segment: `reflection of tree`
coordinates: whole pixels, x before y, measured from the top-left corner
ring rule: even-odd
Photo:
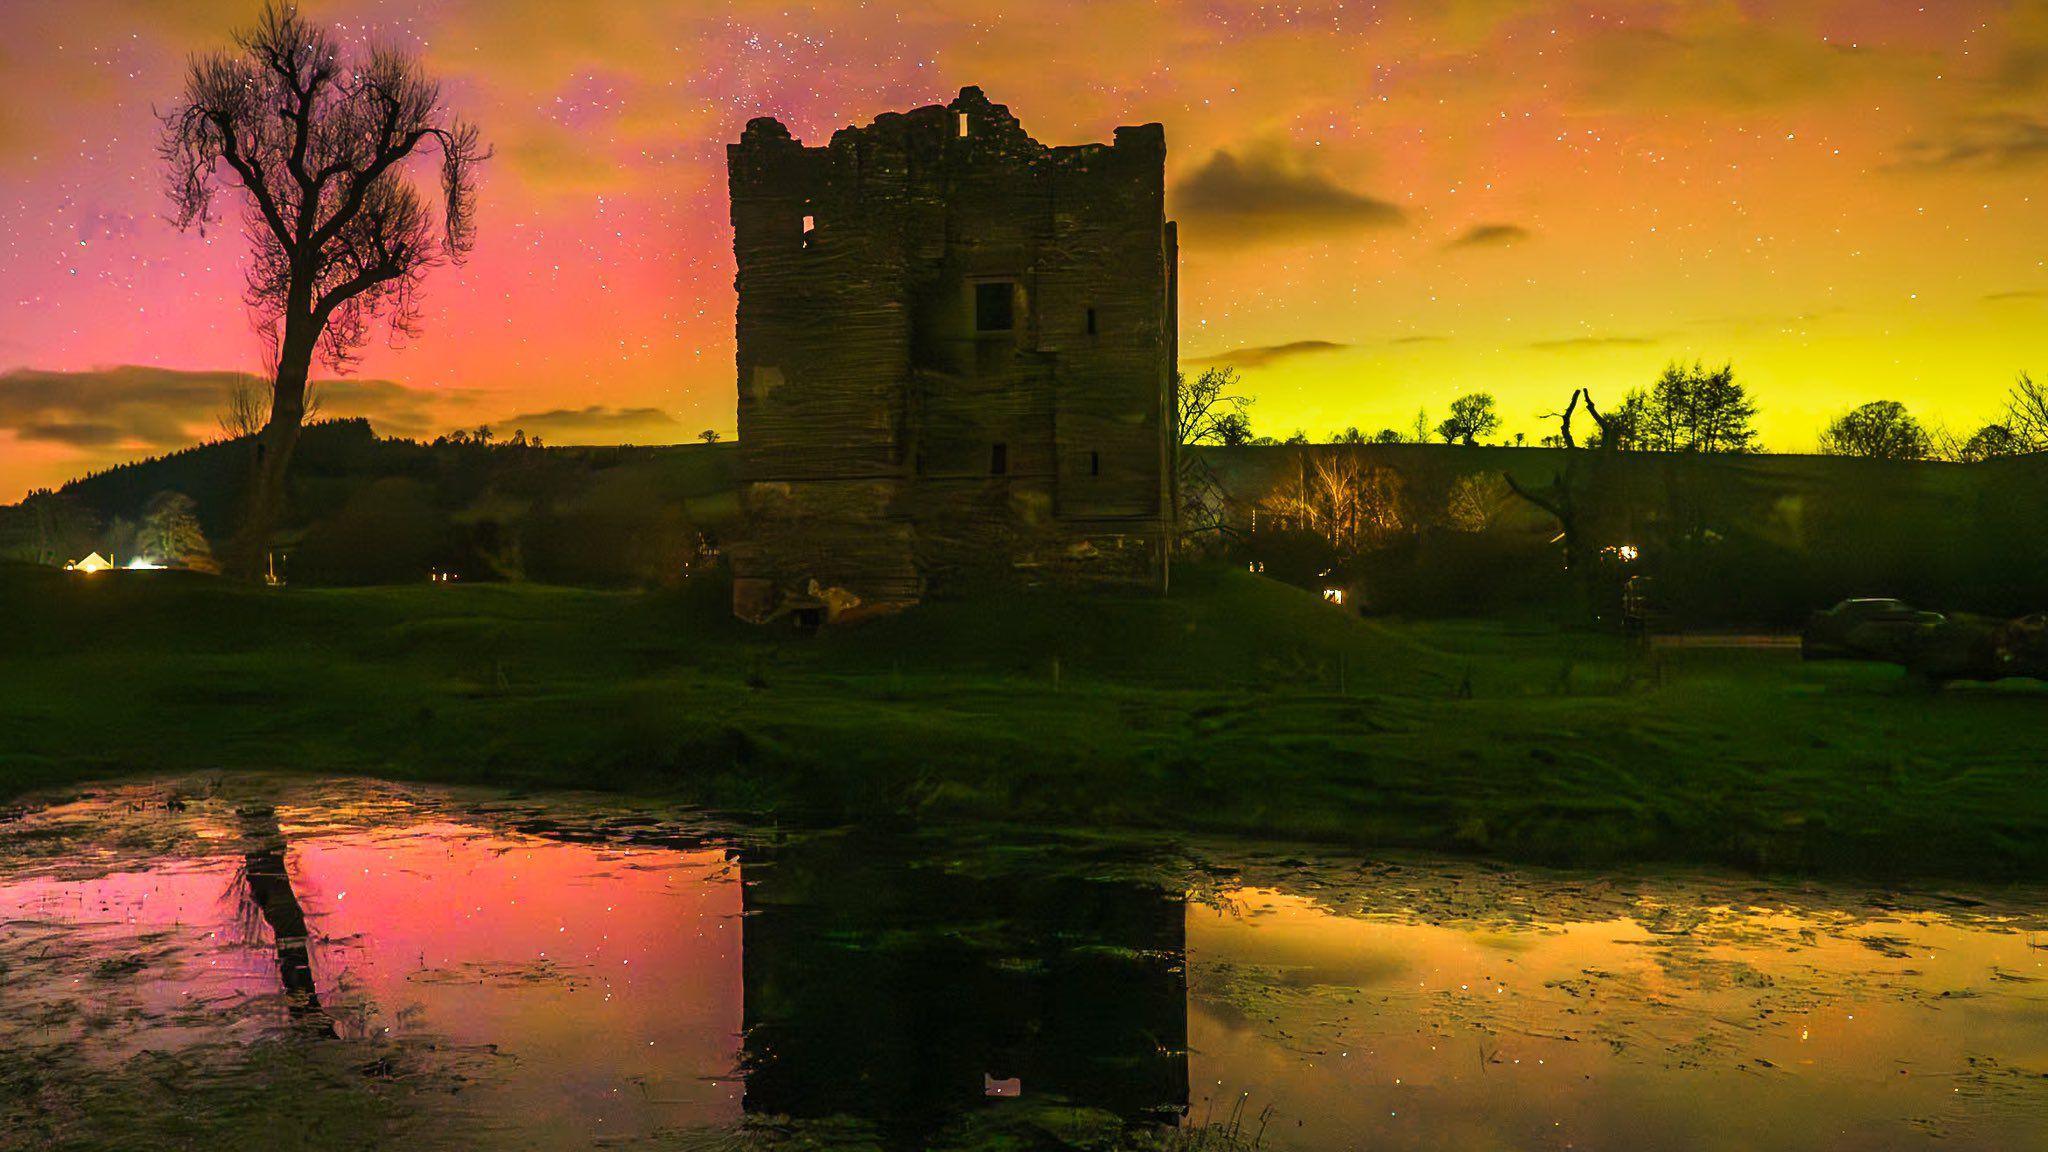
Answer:
[[[335,1023],[320,1002],[311,966],[309,930],[304,912],[291,883],[286,864],[286,842],[274,808],[264,805],[239,809],[245,840],[244,879],[252,910],[271,929],[281,982],[292,1021],[322,1035],[338,1035]]]

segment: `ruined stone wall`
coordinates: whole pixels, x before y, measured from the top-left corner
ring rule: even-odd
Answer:
[[[803,147],[773,120],[755,120],[729,155],[738,280],[738,372],[741,478],[751,531],[733,550],[739,610],[753,616],[827,588],[870,605],[906,602],[956,581],[1017,569],[1143,576],[1156,569],[1165,547],[1174,337],[1174,240],[1164,216],[1164,135],[1157,125],[1118,130],[1114,144],[1051,149],[1032,141],[1007,110],[968,88],[954,101],[839,131],[825,147]],[[1011,326],[991,329],[988,299],[1008,298]]]

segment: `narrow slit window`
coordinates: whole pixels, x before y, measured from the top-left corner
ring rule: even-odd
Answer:
[[[807,246],[811,244],[814,238],[816,219],[814,215],[807,214],[802,217],[802,242]]]
[[[1007,444],[999,442],[991,445],[990,460],[990,474],[995,475],[1006,475],[1008,470],[1007,449]]]
[[[1089,453],[1089,474],[1092,476],[1100,476],[1100,455],[1099,450],[1091,450]]]
[[[1086,310],[1085,319],[1086,334],[1093,336],[1098,333],[1098,324],[1096,308],[1091,307]]]
[[[975,285],[975,327],[979,333],[1014,331],[1015,323],[1014,285],[1008,281],[979,283]]]
[[[969,114],[965,112],[958,112],[956,118],[956,133],[959,138],[967,138],[970,133],[970,123]]]

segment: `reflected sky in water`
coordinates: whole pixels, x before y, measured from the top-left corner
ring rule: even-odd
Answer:
[[[2048,926],[2038,892],[1890,894],[1725,878],[1651,879],[1517,872],[1463,862],[1373,861],[1265,849],[1049,842],[965,845],[848,832],[765,836],[584,798],[534,801],[364,783],[233,780],[126,785],[0,820],[0,1046],[46,1071],[35,1083],[0,1081],[0,1101],[47,1139],[91,1136],[95,1101],[136,1083],[144,1062],[176,1058],[181,1097],[200,1118],[275,1091],[363,1096],[381,1131],[468,1147],[712,1146],[731,1135],[911,1146],[996,1140],[1004,1124],[1029,1123],[1036,1140],[1128,1140],[1243,1115],[1271,1148],[2048,1148]],[[302,914],[311,987],[294,987],[294,939]],[[282,844],[286,890],[266,888],[263,860]]]

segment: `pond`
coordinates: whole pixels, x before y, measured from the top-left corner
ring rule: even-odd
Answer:
[[[2048,1148],[2048,893],[2027,890],[1894,892],[1705,875],[1555,873],[1430,858],[1364,859],[1302,847],[1018,834],[966,841],[910,831],[760,829],[618,800],[500,795],[362,781],[228,777],[115,784],[11,808],[0,825],[0,1147],[909,1148],[935,1147],[1861,1149]]]

